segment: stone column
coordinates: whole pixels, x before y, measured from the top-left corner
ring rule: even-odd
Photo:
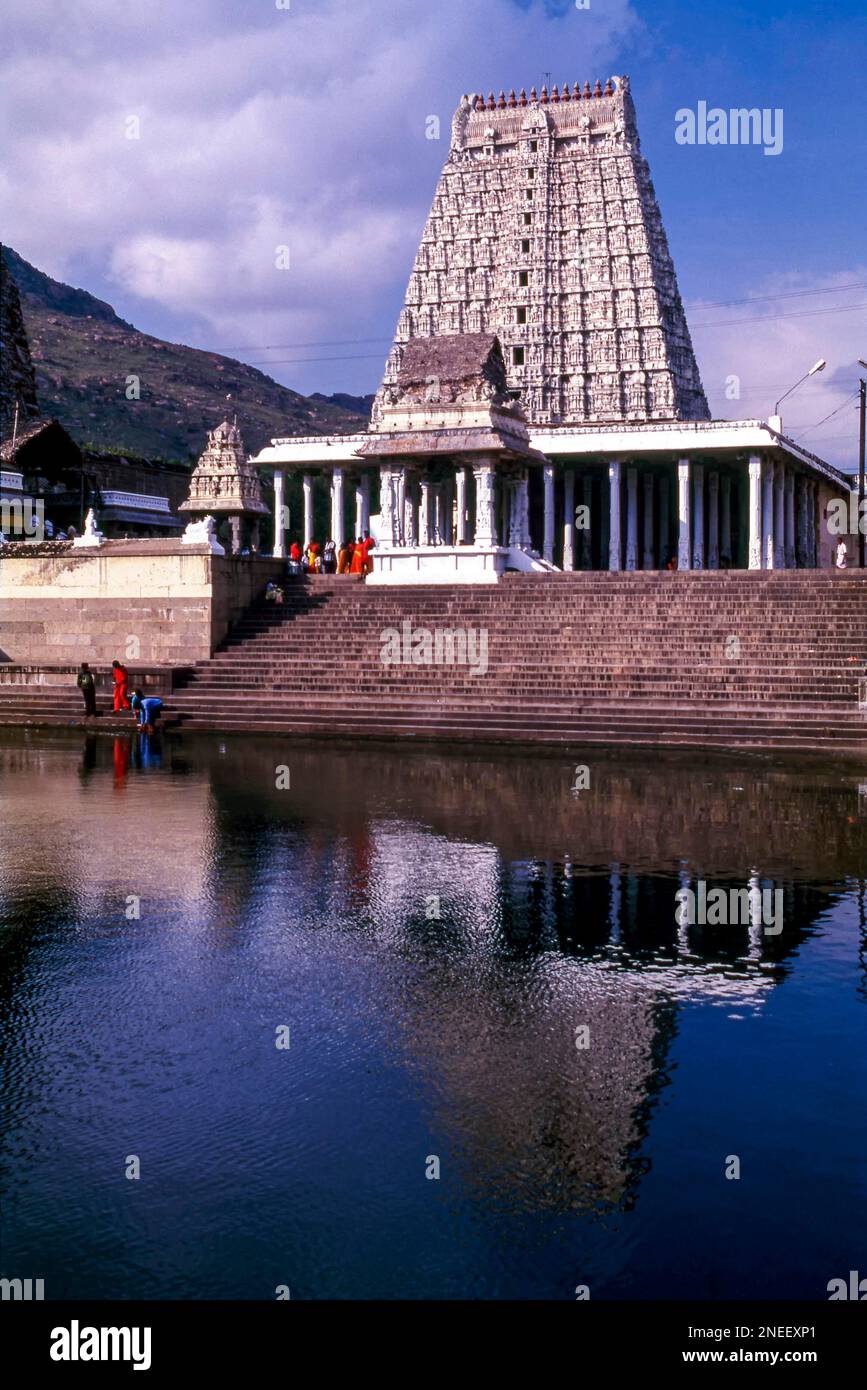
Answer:
[[[610,515],[609,560],[609,570],[618,571],[622,568],[621,559],[621,465],[620,461],[613,461],[609,465]]]
[[[626,550],[625,567],[627,571],[635,571],[638,566],[638,527],[637,504],[637,468],[631,465],[627,470],[627,507]]]
[[[464,544],[467,539],[467,480],[465,467],[461,466],[457,468],[455,476],[456,490],[457,524],[457,545]]]
[[[331,496],[332,507],[331,528],[331,537],[338,547],[343,543],[344,537],[344,472],[341,466],[333,468]]]
[[[762,490],[762,459],[754,454],[748,460],[749,486],[749,522],[748,569],[755,570],[763,568]]]
[[[443,536],[444,544],[448,546],[454,546],[453,501],[452,480],[447,479],[442,483],[443,527]]]
[[[286,553],[285,542],[284,517],[285,497],[285,471],[281,469],[275,469],[274,476],[274,537],[273,554],[275,558],[284,558]]]
[[[403,530],[404,544],[414,548],[418,543],[416,495],[416,486],[415,479],[411,476],[406,476],[404,484],[404,525]]]
[[[770,570],[774,568],[774,507],[773,464],[767,460],[763,460],[762,467],[762,493],[763,568]]]
[[[785,541],[784,471],[782,463],[774,463],[774,556],[773,569],[780,569],[784,568]]]
[[[800,474],[797,476],[796,497],[797,523],[796,528],[796,563],[799,568],[808,568],[807,502],[807,482],[806,475]]]
[[[303,477],[303,498],[304,520],[303,543],[304,547],[308,546],[313,539],[314,518],[313,501],[314,475],[306,473]]]
[[[431,486],[428,478],[424,477],[420,480],[419,489],[420,493],[419,508],[419,545],[428,547],[431,543]]]
[[[555,478],[554,464],[546,463],[543,468],[544,482],[544,521],[543,558],[550,563],[553,563],[555,517],[555,494],[554,490]]]
[[[670,516],[669,491],[669,481],[668,476],[664,475],[659,479],[659,551],[658,562],[659,568],[663,568],[668,562],[670,545],[669,536],[669,520]]]
[[[396,478],[395,501],[395,540],[397,544],[403,545],[405,540],[404,530],[406,488],[406,466],[401,466]]]
[[[476,513],[475,542],[477,546],[490,547],[494,544],[493,486],[494,478],[494,467],[490,461],[479,461],[472,466],[476,488]]]
[[[564,469],[564,507],[563,530],[563,570],[571,572],[574,568],[574,550],[575,520],[574,485],[575,477],[573,469]]]
[[[655,569],[654,540],[654,474],[649,472],[644,475],[644,502],[642,567],[645,571]]]
[[[817,533],[817,505],[818,483],[813,479],[808,479],[807,498],[807,522],[808,550],[811,568],[819,568],[819,549]]]
[[[502,546],[509,546],[512,498],[512,489],[507,479],[501,477],[500,486],[500,500],[498,524],[498,543]]]
[[[691,529],[690,486],[690,459],[680,459],[677,466],[678,476],[678,570],[686,571],[691,568],[690,533]]]
[[[394,507],[394,482],[392,476],[391,465],[383,463],[380,467],[380,535],[378,543],[380,549],[387,549],[395,546]]]
[[[723,474],[720,480],[720,556],[721,562],[727,566],[731,565],[732,561],[731,514],[731,477],[727,474]]]
[[[433,524],[433,543],[440,546],[443,542],[443,510],[442,485],[438,483],[431,486],[431,513]]]
[[[511,502],[509,544],[523,550],[530,550],[530,540],[528,532],[529,498],[528,469],[523,469],[517,479],[511,486]]]
[[[719,566],[719,474],[715,470],[708,473],[708,544],[707,567],[712,570],[717,570]]]
[[[784,480],[785,522],[784,562],[786,568],[795,568],[795,518],[794,495],[794,475],[791,469],[786,469]]]
[[[231,554],[235,555],[239,555],[241,550],[241,516],[234,515],[229,518],[229,527],[231,539]]]
[[[704,525],[704,465],[695,465],[694,470],[694,505],[692,551],[692,567],[696,570],[703,570],[705,566]]]
[[[369,475],[365,474],[359,480],[356,490],[356,537],[365,535],[370,526],[370,480]]]
[[[587,516],[590,520],[591,526],[581,530],[581,569],[590,570],[592,566],[592,516],[593,476],[588,472],[583,475],[582,482],[582,505],[586,508]]]

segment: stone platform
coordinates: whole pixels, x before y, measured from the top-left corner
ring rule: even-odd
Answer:
[[[694,574],[593,572],[539,576],[507,575],[495,586],[371,587],[345,577],[289,581],[284,605],[254,603],[211,659],[199,663],[166,699],[166,715],[178,719],[178,729],[273,733],[282,740],[296,736],[429,740],[581,748],[609,745],[867,754],[867,719],[858,709],[858,686],[867,665],[867,575],[843,571],[731,571]],[[0,723],[80,720],[80,694],[75,690],[0,687]],[[411,659],[427,631],[434,658],[438,643],[445,660],[422,664]]]

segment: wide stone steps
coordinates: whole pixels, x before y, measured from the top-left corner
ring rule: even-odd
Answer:
[[[287,582],[284,605],[254,604],[216,655],[187,674],[183,686],[165,698],[165,715],[183,731],[214,730],[298,736],[582,745],[620,744],[867,752],[867,720],[857,709],[858,680],[867,668],[867,575],[818,573],[719,573],[695,575],[654,574],[511,576],[494,588],[423,586],[393,590],[325,577]],[[474,676],[466,665],[384,665],[381,632],[408,622],[415,628],[487,629],[488,669]],[[82,722],[82,699],[75,687],[0,687],[0,720],[7,723]],[[113,716],[101,697],[99,728],[129,728],[131,715]],[[734,635],[741,641],[738,657],[729,658],[724,644]]]

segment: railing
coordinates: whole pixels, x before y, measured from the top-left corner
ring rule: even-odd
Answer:
[[[170,513],[169,499],[161,496],[134,493],[117,490],[102,490],[100,494],[103,506],[118,506],[139,510],[156,511]]]

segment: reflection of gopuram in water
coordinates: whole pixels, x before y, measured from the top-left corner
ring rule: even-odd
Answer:
[[[292,954],[328,949],[337,991],[362,956],[378,1014],[387,1022],[393,1062],[416,1075],[425,1104],[471,1189],[512,1209],[563,1210],[628,1202],[646,1163],[641,1152],[683,1007],[702,1001],[740,1015],[759,1009],[795,966],[798,947],[843,890],[856,888],[867,845],[867,817],[859,813],[857,775],[801,770],[798,779],[757,761],[708,765],[607,760],[591,766],[589,788],[573,795],[573,763],[563,759],[458,757],[276,747],[262,740],[165,746],[164,763],[187,777],[167,777],[99,738],[84,746],[77,797],[59,808],[52,781],[52,748],[0,750],[0,772],[10,788],[0,832],[0,917],[10,911],[16,882],[7,851],[26,838],[45,870],[45,910],[65,893],[81,911],[129,893],[132,862],[158,886],[160,897],[190,902],[196,946],[225,950],[268,936],[279,967],[291,968]],[[783,930],[771,936],[756,917],[735,926],[682,926],[675,920],[676,892],[699,881],[783,890]],[[291,765],[291,789],[275,788],[275,763]],[[70,846],[61,869],[52,847]],[[816,834],[826,820],[834,822],[834,836]],[[13,794],[23,778],[28,796]]]

